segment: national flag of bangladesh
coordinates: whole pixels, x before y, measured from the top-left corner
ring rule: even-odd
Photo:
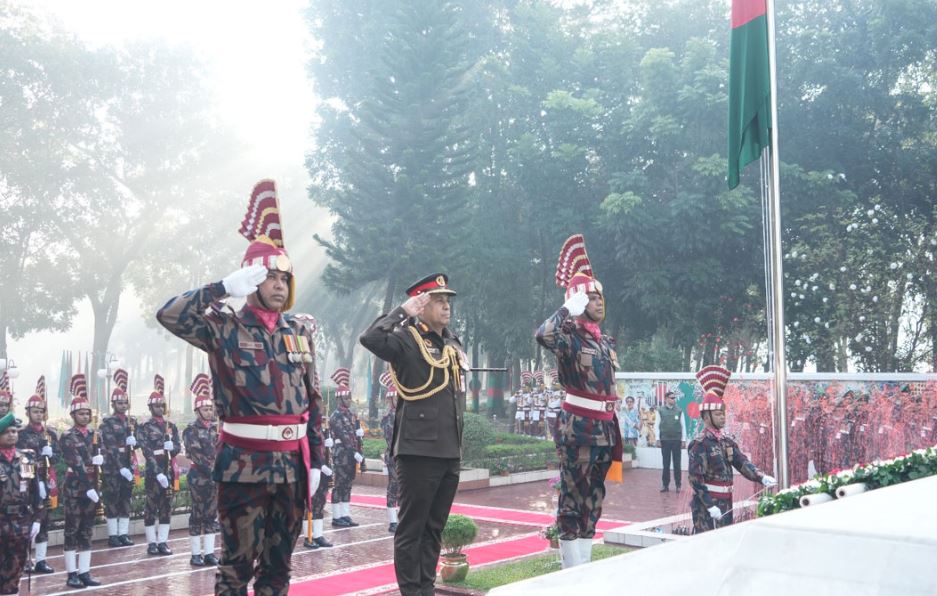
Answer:
[[[770,145],[771,114],[770,109],[770,79],[768,55],[768,32],[765,0],[732,0],[732,20],[729,89],[728,132],[728,187],[732,189],[738,186],[741,169],[759,158],[764,148]]]

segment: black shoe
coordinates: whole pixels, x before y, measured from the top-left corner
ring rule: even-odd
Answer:
[[[149,543],[147,549],[147,554],[150,555],[159,555],[160,553],[156,543]]]
[[[677,484],[675,488],[676,492],[680,492],[682,487],[680,486],[682,485]]]
[[[35,563],[33,569],[33,573],[48,574],[54,573],[54,569],[44,560]]]
[[[314,542],[320,547],[328,548],[333,546],[333,544],[329,542],[323,537],[317,537],[319,538],[314,538]]]
[[[668,492],[669,492],[669,487],[665,486],[661,488],[659,492],[663,493]]]
[[[127,533],[118,537],[122,546],[132,546],[135,544],[134,543]]]
[[[78,588],[82,589],[86,587],[85,585],[79,577],[77,572],[69,572],[67,578],[66,585],[71,588]]]
[[[355,522],[349,517],[351,516],[345,516],[341,519],[343,519],[347,525],[347,527],[356,527],[361,525]]]
[[[393,533],[395,533],[398,525],[397,522],[393,522],[389,524],[388,528],[388,532]]]
[[[190,559],[190,565],[192,566],[201,567],[205,566],[205,561],[201,555],[192,555]]]
[[[80,574],[77,576],[84,586],[88,587],[95,586],[100,586],[101,582],[98,581],[91,576],[90,572],[86,572]]]
[[[332,523],[332,527],[340,528],[344,528],[351,527],[346,518],[344,516],[339,518],[333,518]]]
[[[217,558],[214,554],[207,554],[203,556],[203,560],[206,566],[215,566],[219,564],[219,560]]]
[[[167,543],[163,542],[158,544],[157,547],[158,554],[161,555],[167,556],[172,554],[172,550],[168,547]]]
[[[108,541],[108,548],[119,547],[124,546],[119,537],[115,535],[109,536]]]
[[[303,543],[304,547],[310,549],[314,550],[319,548],[319,546],[315,541],[311,541],[307,538],[305,538]]]

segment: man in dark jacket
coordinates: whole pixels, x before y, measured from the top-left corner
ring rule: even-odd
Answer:
[[[660,409],[658,418],[659,424],[657,443],[661,450],[663,467],[662,468],[662,487],[660,492],[669,492],[671,462],[673,465],[673,475],[676,491],[680,493],[682,481],[681,467],[682,461],[682,449],[685,445],[682,418],[682,412],[676,405],[675,395],[673,391],[666,391],[664,404]]]

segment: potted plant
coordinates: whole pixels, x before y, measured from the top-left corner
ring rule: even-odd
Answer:
[[[542,537],[549,541],[550,548],[555,549],[559,549],[559,529],[558,524],[554,523],[543,528],[540,533]]]
[[[450,515],[442,531],[441,540],[443,549],[442,562],[440,573],[444,582],[459,582],[464,581],[469,567],[466,557],[462,552],[463,547],[473,542],[477,534],[477,526],[471,518],[461,515]]]

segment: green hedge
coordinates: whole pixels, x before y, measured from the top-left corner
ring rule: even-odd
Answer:
[[[384,451],[386,450],[386,441],[382,438],[373,438],[365,437],[363,440],[363,455],[365,458],[378,459],[382,459]]]
[[[556,451],[556,446],[551,442],[539,440],[532,444],[497,444],[489,445],[485,448],[484,453],[485,457],[495,457],[518,456],[547,453],[553,455]]]

